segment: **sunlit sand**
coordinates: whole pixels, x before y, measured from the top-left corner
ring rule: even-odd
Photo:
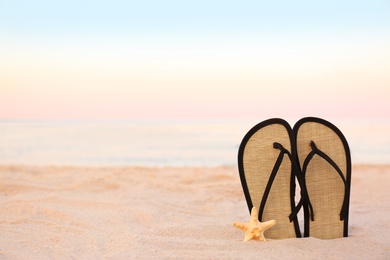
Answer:
[[[181,167],[146,168],[142,167],[76,167],[20,166],[2,165],[0,169],[0,231],[0,257],[7,259],[24,259],[28,257],[37,259],[80,258],[141,258],[222,259],[243,259],[255,256],[259,258],[282,258],[317,259],[321,258],[342,259],[352,258],[367,259],[385,259],[390,254],[390,236],[388,220],[390,213],[389,203],[390,199],[390,166],[370,165],[357,165],[353,166],[350,214],[349,237],[330,240],[322,240],[311,238],[278,240],[268,239],[265,243],[257,241],[242,242],[243,233],[232,226],[232,222],[237,221],[246,222],[249,218],[249,212],[247,208],[236,167]]]

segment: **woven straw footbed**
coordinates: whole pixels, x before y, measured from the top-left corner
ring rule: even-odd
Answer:
[[[271,173],[277,159],[281,150],[273,148],[273,143],[278,142],[284,146],[287,150],[291,151],[290,139],[286,129],[283,125],[273,124],[262,128],[252,135],[245,147],[243,157],[243,165],[247,184],[249,192],[253,205],[259,208],[263,195]],[[273,239],[278,239],[296,237],[296,235],[293,222],[289,222],[289,214],[291,213],[290,194],[291,162],[286,154],[274,181],[267,200],[265,206],[261,221],[276,220],[276,225],[265,232],[265,237]]]
[[[310,200],[312,204],[314,212],[314,221],[310,221],[310,236],[325,239],[329,239],[343,237],[344,221],[340,221],[340,212],[343,203],[345,187],[342,180],[336,170],[323,159],[316,154],[309,164],[306,173],[306,184]],[[313,122],[308,122],[300,126],[297,136],[297,145],[299,161],[302,167],[304,161],[306,157],[311,151],[310,142],[314,141],[318,149],[327,154],[340,168],[345,175],[347,171],[347,161],[343,143],[338,135],[331,129],[324,125]]]

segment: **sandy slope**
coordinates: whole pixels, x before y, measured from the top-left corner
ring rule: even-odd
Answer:
[[[236,168],[232,167],[202,168],[96,168],[70,167],[0,166],[0,258],[12,259],[95,258],[132,258],[231,259],[255,258],[311,259],[327,257],[334,259],[390,259],[390,166],[359,165],[353,167],[353,172],[350,214],[350,237],[331,240],[321,240],[313,238],[278,240],[269,240],[265,243],[256,241],[242,242],[243,232],[231,226],[234,221],[248,221],[249,215]]]

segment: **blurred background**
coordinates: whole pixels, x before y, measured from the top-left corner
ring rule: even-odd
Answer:
[[[386,0],[358,1],[203,1],[45,1],[1,0],[0,6],[0,163],[57,163],[170,164],[234,164],[238,145],[242,137],[254,124],[271,117],[286,118],[292,125],[300,118],[306,116],[322,117],[336,124],[350,140],[354,157],[361,163],[390,163],[390,2]]]
[[[297,118],[308,115],[332,118],[389,118],[390,76],[390,2],[385,0],[361,1],[117,1],[4,1],[0,2],[0,119],[122,119],[147,118],[154,119],[286,117]]]

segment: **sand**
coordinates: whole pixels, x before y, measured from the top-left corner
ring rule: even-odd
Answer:
[[[87,167],[7,166],[2,165],[0,171],[0,258],[9,259],[103,259],[157,258],[168,259],[242,259],[246,258],[269,259],[390,259],[390,166],[378,165],[354,165],[353,172],[350,213],[350,237],[330,240],[311,238],[242,242],[243,232],[231,226],[234,221],[244,222],[250,219],[236,167],[188,168]]]

